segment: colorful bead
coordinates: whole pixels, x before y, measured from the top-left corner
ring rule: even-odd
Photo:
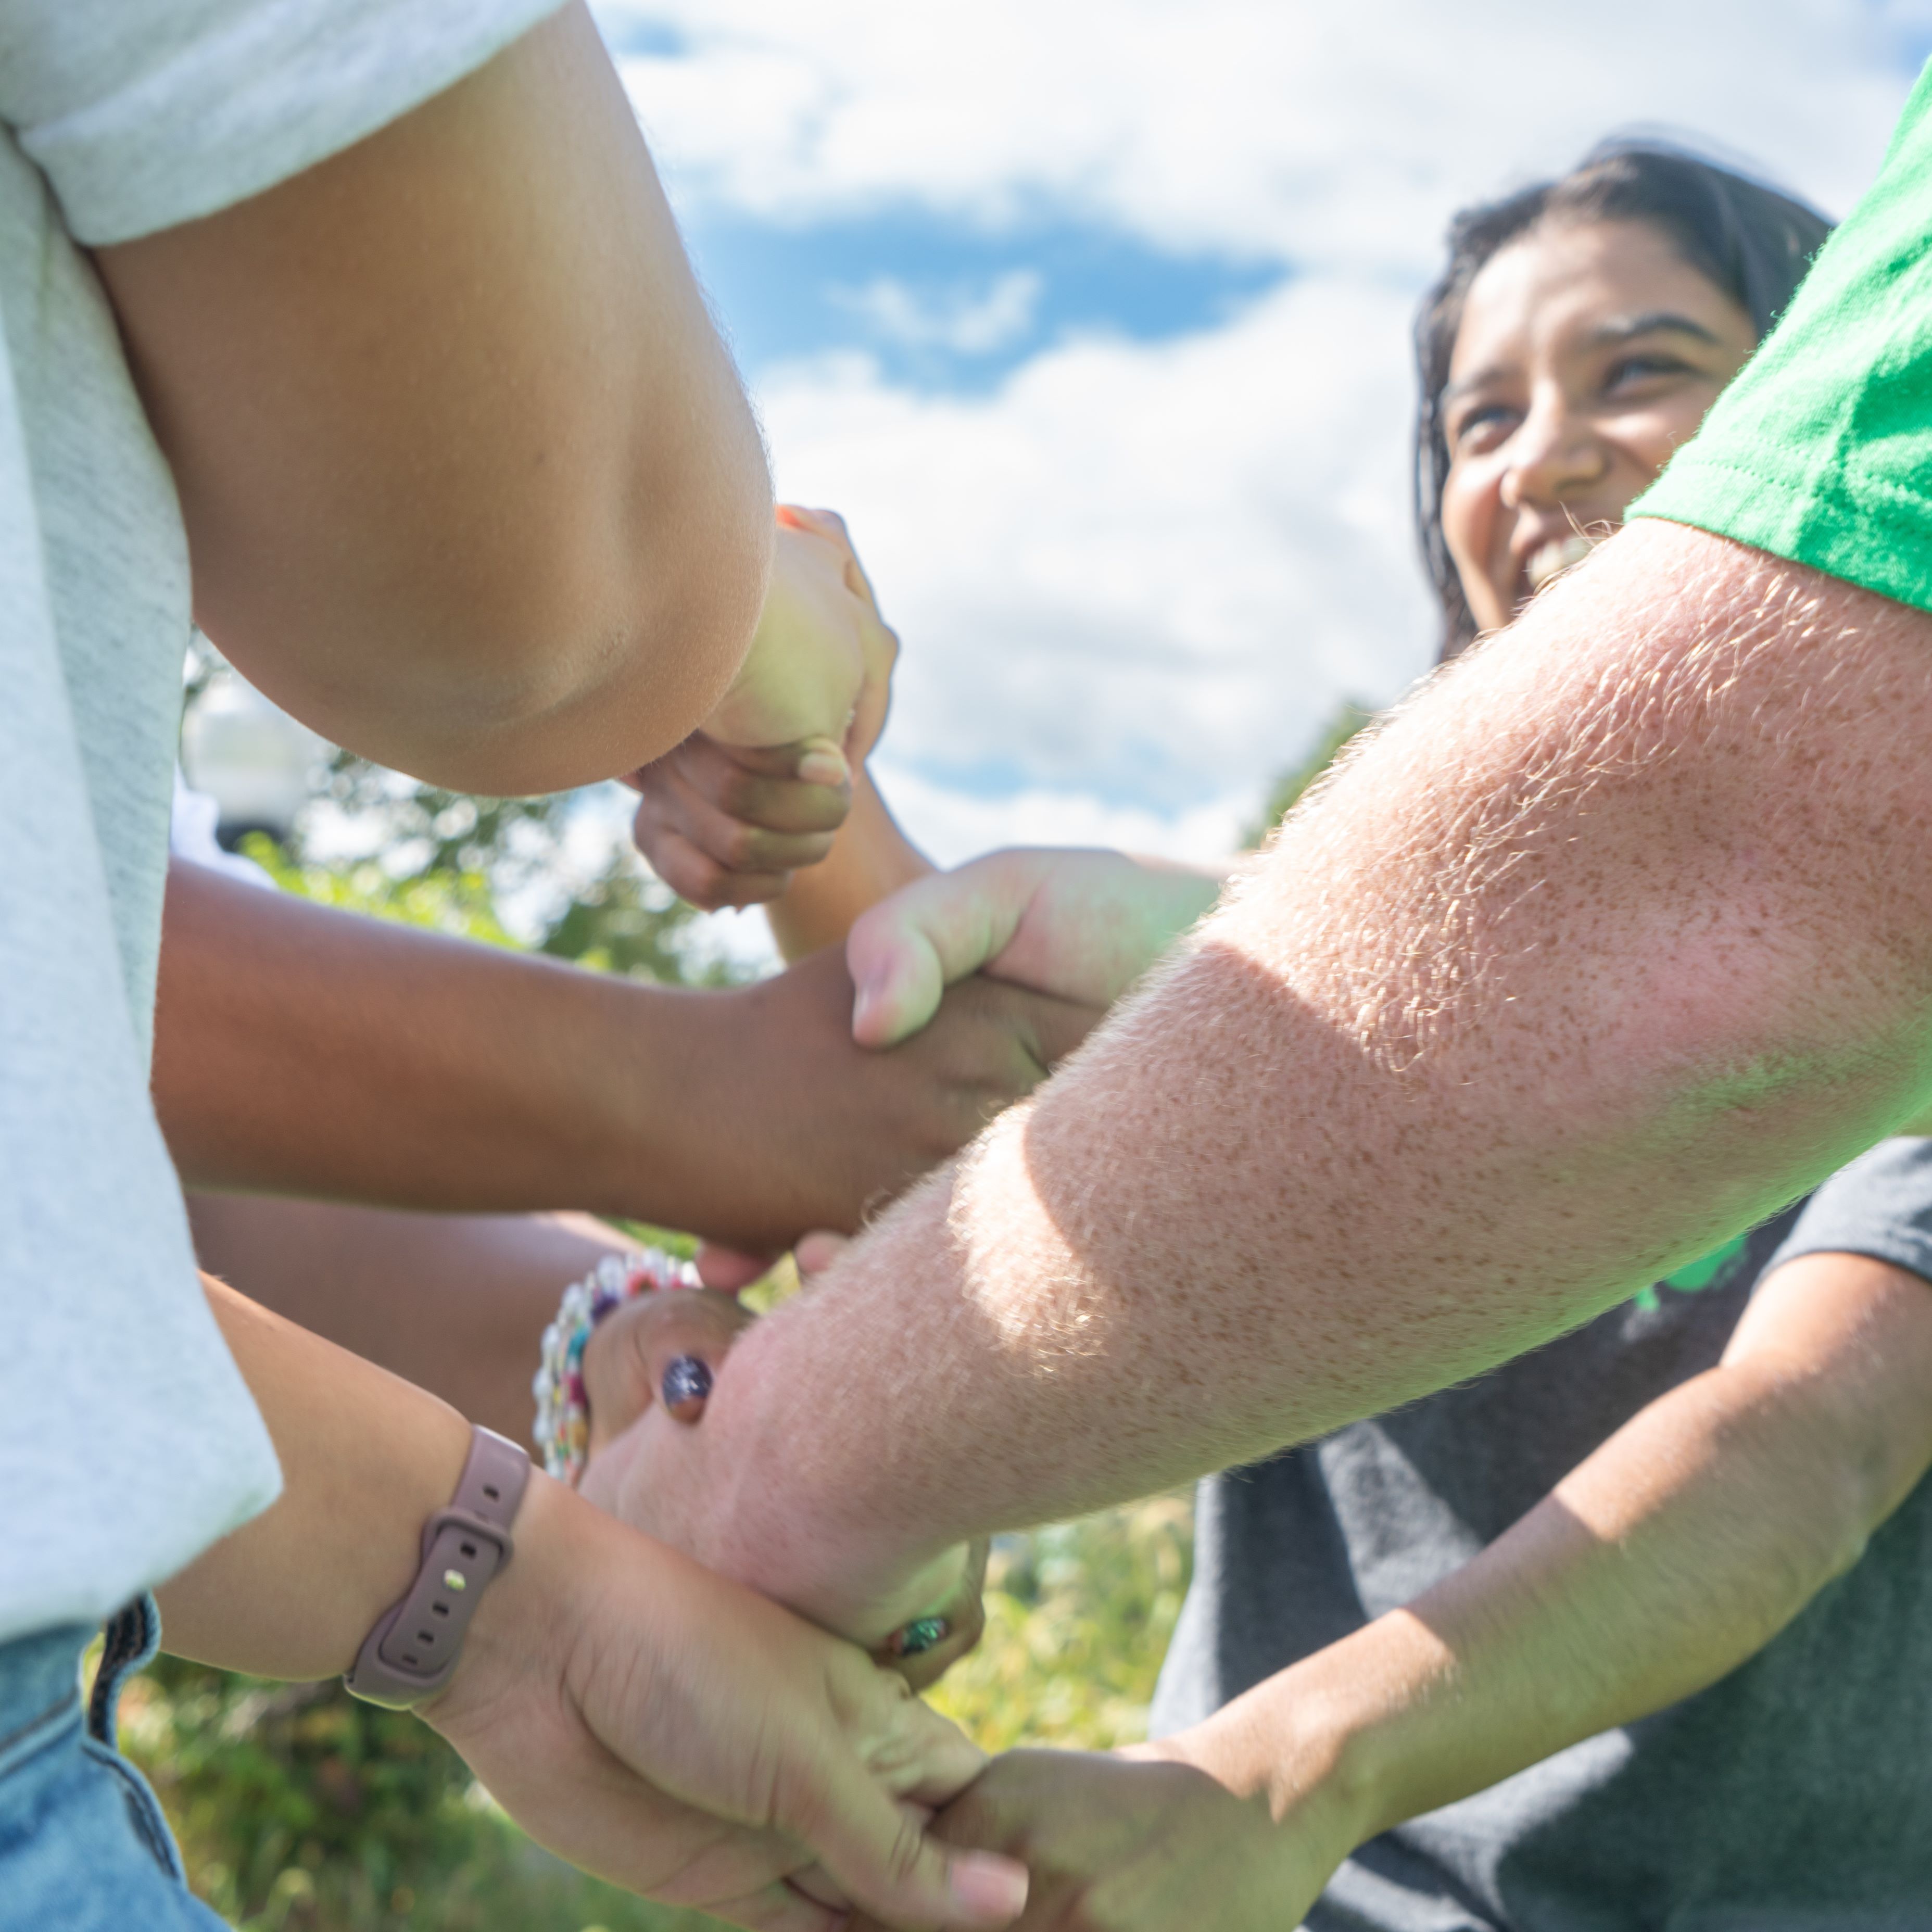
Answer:
[[[661,1391],[662,1402],[668,1413],[680,1422],[694,1422],[700,1413],[714,1383],[711,1369],[700,1358],[686,1354],[674,1359],[668,1366],[662,1377]]]
[[[625,1256],[606,1255],[584,1280],[570,1284],[562,1295],[557,1318],[545,1328],[542,1338],[540,1364],[531,1385],[538,1406],[534,1435],[548,1474],[575,1485],[587,1459],[589,1433],[588,1407],[580,1364],[592,1331],[609,1313],[641,1293],[700,1286],[693,1265],[652,1248]]]

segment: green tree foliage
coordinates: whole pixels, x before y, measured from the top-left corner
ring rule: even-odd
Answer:
[[[977,1650],[955,1667],[931,1694],[931,1700],[989,1751],[1029,1742],[1097,1750],[1143,1740],[1156,1678],[1178,1618],[1192,1569],[1192,1514],[1185,1498],[1168,1496],[1052,1528],[998,1539],[988,1568],[986,1634]]]
[[[1306,757],[1279,776],[1270,793],[1260,823],[1250,829],[1246,842],[1250,849],[1259,846],[1304,794],[1330,766],[1343,747],[1374,719],[1375,714],[1352,700],[1342,704],[1328,719]]]
[[[153,1781],[177,1832],[194,1890],[242,1932],[523,1932],[602,1926],[611,1932],[698,1932],[712,1922],[696,1913],[650,1906],[580,1875],[523,1838],[475,1783],[465,1766],[435,1733],[412,1716],[357,1702],[335,1683],[275,1684],[168,1658],[130,1685],[123,1698],[122,1744]]]
[[[345,753],[335,754],[317,797],[298,820],[285,849],[265,850],[259,834],[248,845],[286,887],[325,901],[497,943],[512,943],[498,908],[516,904],[535,910],[534,949],[602,970],[669,984],[724,984],[742,974],[704,944],[700,917],[650,873],[626,840],[610,844],[586,877],[571,854],[572,833],[586,803],[582,793],[530,799],[480,799],[416,783]],[[352,862],[326,858],[325,828],[354,827],[358,847],[371,855]]]

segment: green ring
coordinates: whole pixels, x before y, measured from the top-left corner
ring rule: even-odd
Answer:
[[[906,1625],[899,1634],[896,1648],[902,1658],[920,1655],[936,1647],[946,1637],[949,1627],[945,1619],[934,1616],[917,1619]]]

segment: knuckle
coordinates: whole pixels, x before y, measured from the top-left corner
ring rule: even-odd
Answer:
[[[902,1813],[886,1860],[886,1870],[895,1886],[904,1886],[916,1879],[928,1852],[923,1822],[916,1816]]]
[[[768,808],[766,780],[735,764],[718,777],[711,789],[713,803],[735,820],[754,819]]]
[[[714,910],[730,902],[728,874],[709,856],[692,850],[688,856],[681,857],[674,877],[667,874],[666,880],[683,898],[705,910]]]
[[[743,874],[762,869],[766,860],[766,836],[759,829],[734,817],[722,832],[718,844],[716,856],[732,873]]]

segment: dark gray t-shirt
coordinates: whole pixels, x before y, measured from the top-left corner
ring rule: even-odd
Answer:
[[[1306,1921],[1312,1932],[1603,1932],[1652,1926],[1688,1932],[1812,1932],[1932,1928],[1932,1479],[1927,1480],[1873,1538],[1861,1562],[1823,1591],[1774,1641],[1709,1690],[1370,1841],[1343,1864]],[[1481,1379],[1201,1486],[1194,1582],[1162,1675],[1153,1718],[1156,1736],[1186,1727],[1280,1670],[1409,1600],[1475,1556],[1652,1400],[1716,1364],[1759,1279],[1781,1262],[1820,1250],[1866,1253],[1932,1278],[1932,1140],[1886,1142],[1765,1226],[1578,1331]]]

